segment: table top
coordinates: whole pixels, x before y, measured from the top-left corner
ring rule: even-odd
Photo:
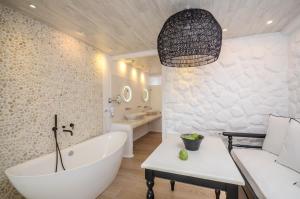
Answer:
[[[187,176],[227,183],[238,185],[244,185],[245,183],[238,169],[232,159],[229,153],[222,140],[218,137],[206,136],[203,140],[198,151],[188,151],[189,158],[185,161],[178,159],[179,150],[184,148],[184,144],[178,135],[168,135],[167,137],[155,150],[141,165],[142,168],[165,172]]]

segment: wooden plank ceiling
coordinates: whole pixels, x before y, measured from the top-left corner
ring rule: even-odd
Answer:
[[[136,58],[128,59],[126,59],[127,64],[129,64],[134,67],[140,70],[148,73],[154,75],[161,74],[161,64],[158,56],[157,55],[155,56],[148,56]]]
[[[224,34],[224,38],[228,38],[244,36],[253,34],[273,32],[281,31],[291,20],[299,14],[300,6],[300,0],[0,0],[4,4],[20,10],[36,19],[44,22],[93,46],[110,55],[115,55],[152,49],[156,49],[156,40],[159,32],[165,20],[171,15],[188,7],[193,8],[202,8],[210,11],[220,23],[222,27],[228,29]],[[266,25],[267,20],[273,20],[272,24]],[[35,9],[28,7],[33,3],[36,7]]]

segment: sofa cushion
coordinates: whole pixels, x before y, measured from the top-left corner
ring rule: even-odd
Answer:
[[[263,149],[276,155],[280,155],[279,154],[283,146],[284,141],[287,134],[289,123],[290,118],[281,117],[277,116],[270,115],[267,133],[263,145]]]
[[[277,156],[273,154],[263,150],[253,149],[233,149],[231,153],[233,158],[250,185],[256,194],[258,198],[263,199],[263,198],[280,199],[286,198],[293,199],[299,198],[300,194],[300,188],[294,183],[300,180],[300,174],[291,169],[290,169],[275,162]]]
[[[300,190],[300,181],[298,181],[297,183],[296,181],[296,186],[298,186]]]
[[[289,127],[287,135],[284,144],[277,160],[281,164],[286,166],[300,173],[300,143],[299,145],[300,137],[300,122],[293,119],[291,119],[289,125]]]

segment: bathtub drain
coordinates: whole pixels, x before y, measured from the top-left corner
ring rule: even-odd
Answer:
[[[75,153],[74,152],[72,149],[71,151],[69,151],[68,155],[71,156]]]

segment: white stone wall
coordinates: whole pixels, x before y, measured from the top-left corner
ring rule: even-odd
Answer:
[[[9,183],[4,173],[5,169],[22,162],[55,151],[52,128],[54,124],[54,114],[58,114],[59,127],[67,125],[71,122],[75,123],[74,136],[60,131],[58,137],[61,148],[81,142],[102,133],[102,55],[93,48],[83,43],[34,20],[0,4],[0,102],[0,198],[21,198]]]
[[[295,117],[300,118],[300,29],[297,29],[299,30],[293,32],[289,37],[289,103],[289,111],[291,116]]]
[[[209,65],[193,68],[183,68],[185,69],[163,67],[163,125],[164,133],[170,133],[174,132],[185,133],[196,131],[204,133],[216,133],[224,131],[232,131],[262,133],[266,132],[266,126],[268,114],[288,115],[288,95],[287,73],[288,65],[287,38],[280,33],[259,35],[233,39],[223,41],[222,51],[218,61]]]

